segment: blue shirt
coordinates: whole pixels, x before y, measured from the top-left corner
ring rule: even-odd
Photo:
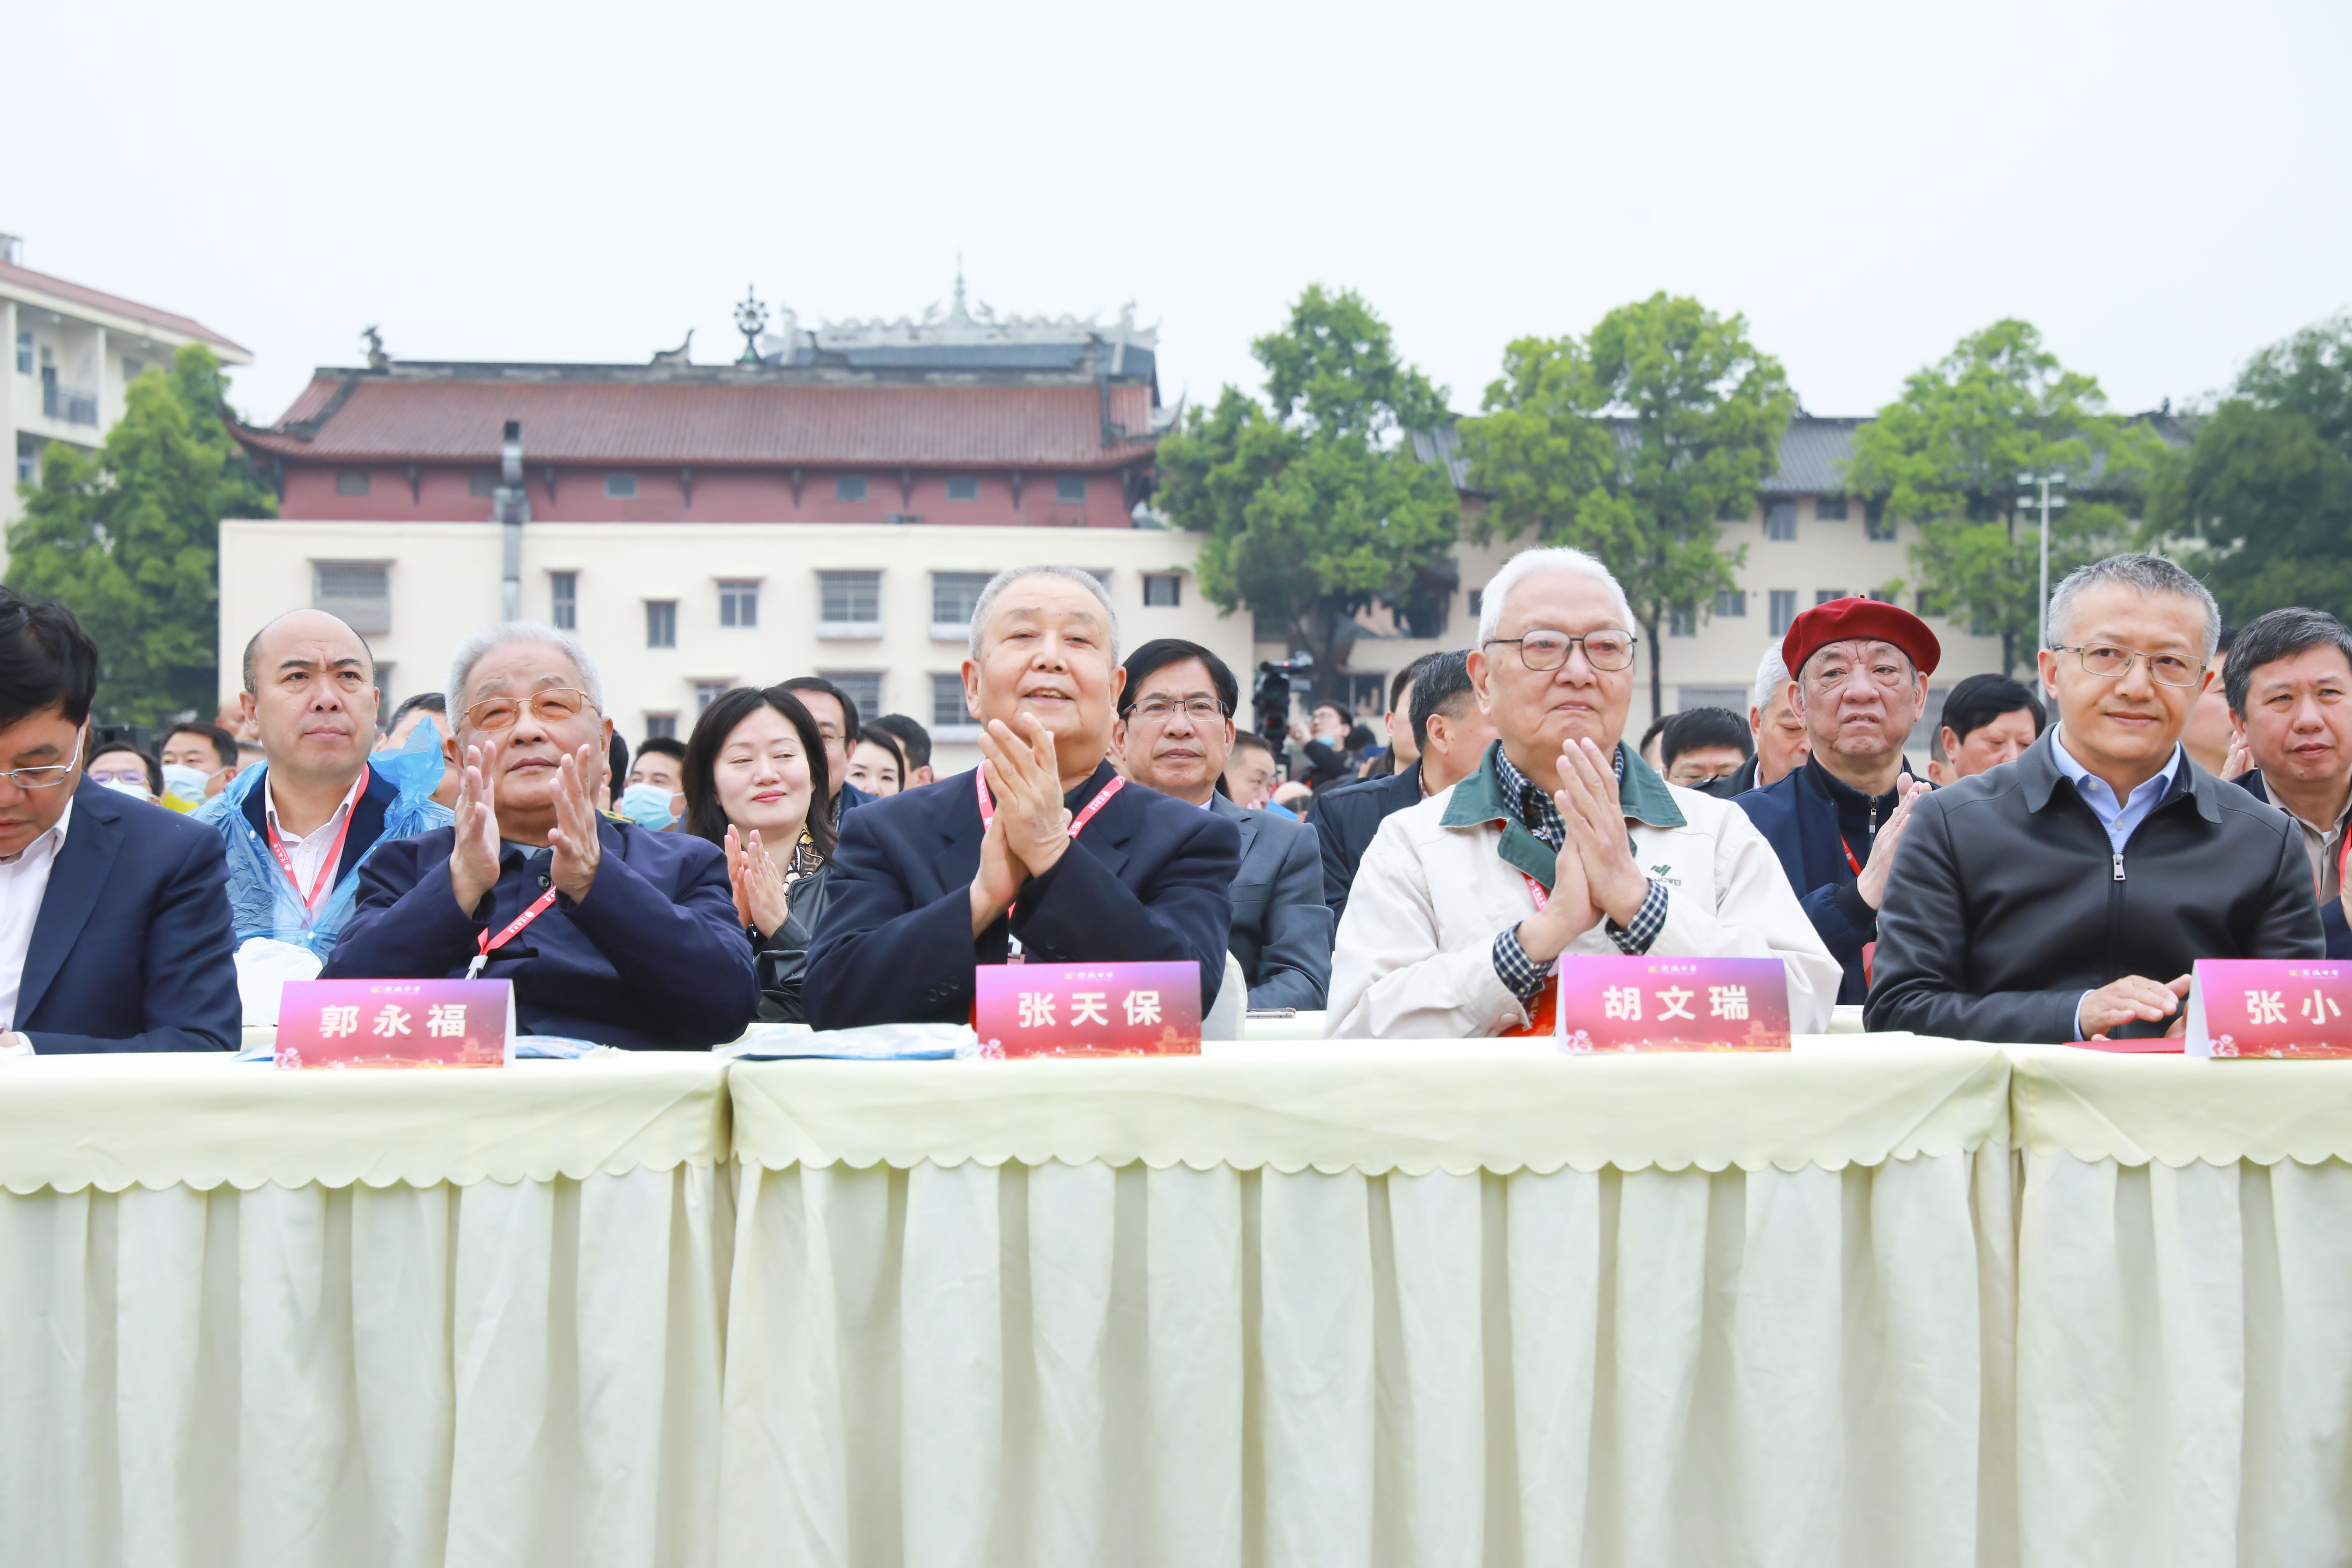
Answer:
[[[2062,729],[2052,732],[2052,755],[2056,765],[2071,780],[2107,832],[2113,852],[2121,855],[2133,832],[2151,813],[2166,795],[2179,766],[2183,753],[2179,742],[2161,772],[2135,788],[2127,799],[2119,802],[2110,785],[2092,773],[2070,753],[2063,742]]]
[[[2052,731],[2052,756],[2058,768],[2069,778],[2106,830],[2114,855],[2121,856],[2132,834],[2165,796],[2184,754],[2179,742],[2162,771],[2133,790],[2128,798],[2118,802],[2112,786],[2091,773],[2071,754],[2063,742],[2063,728]],[[2080,1005],[2092,994],[2087,990],[2078,1001],[2075,1017],[2075,1037],[2083,1037]]]

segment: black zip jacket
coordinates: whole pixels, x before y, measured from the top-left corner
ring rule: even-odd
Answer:
[[[2184,755],[2168,794],[2116,854],[2095,812],[2054,763],[2048,732],[2014,762],[1934,793],[1915,805],[1880,911],[1872,988],[1864,1008],[1868,1027],[1997,1043],[2055,1043],[2075,1038],[2075,1009],[2084,994],[2129,974],[2168,983],[2201,958],[2323,958],[2326,946],[2300,832],[2284,813],[2216,780]],[[2163,1035],[2169,1020],[2119,1027],[2117,1037]]]

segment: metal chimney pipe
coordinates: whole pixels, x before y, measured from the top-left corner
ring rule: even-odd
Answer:
[[[520,420],[505,422],[501,448],[501,482],[494,494],[494,516],[502,526],[501,619],[510,622],[520,618],[520,579],[522,524],[527,521],[529,510],[523,471],[523,458]]]

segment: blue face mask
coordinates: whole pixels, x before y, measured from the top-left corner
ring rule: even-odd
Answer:
[[[671,809],[671,793],[652,784],[638,783],[627,785],[622,794],[617,808],[621,814],[641,827],[655,831],[667,829],[677,819]]]
[[[179,763],[164,763],[163,771],[166,793],[192,804],[201,804],[205,798],[205,791],[210,776],[204,770],[191,765]]]

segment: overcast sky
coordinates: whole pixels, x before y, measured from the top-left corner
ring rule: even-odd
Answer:
[[[379,322],[394,354],[420,358],[641,361],[694,330],[698,361],[740,353],[728,314],[748,283],[803,321],[913,313],[947,294],[960,247],[974,294],[1005,311],[1115,315],[1126,300],[1160,328],[1163,395],[1258,382],[1247,348],[1307,281],[1360,289],[1393,326],[1402,349],[1473,410],[1513,336],[1586,331],[1610,307],[1664,289],[1745,315],[1813,413],[1869,413],[1969,330],[2019,314],[2127,410],[2223,386],[2250,351],[2352,303],[2352,8],[2336,0],[1756,4],[1516,4],[855,5],[163,4],[0,0],[12,152],[0,184],[0,229],[25,236],[28,266],[195,317],[256,352],[236,392],[246,413],[274,421],[319,363],[358,363],[360,328]]]

